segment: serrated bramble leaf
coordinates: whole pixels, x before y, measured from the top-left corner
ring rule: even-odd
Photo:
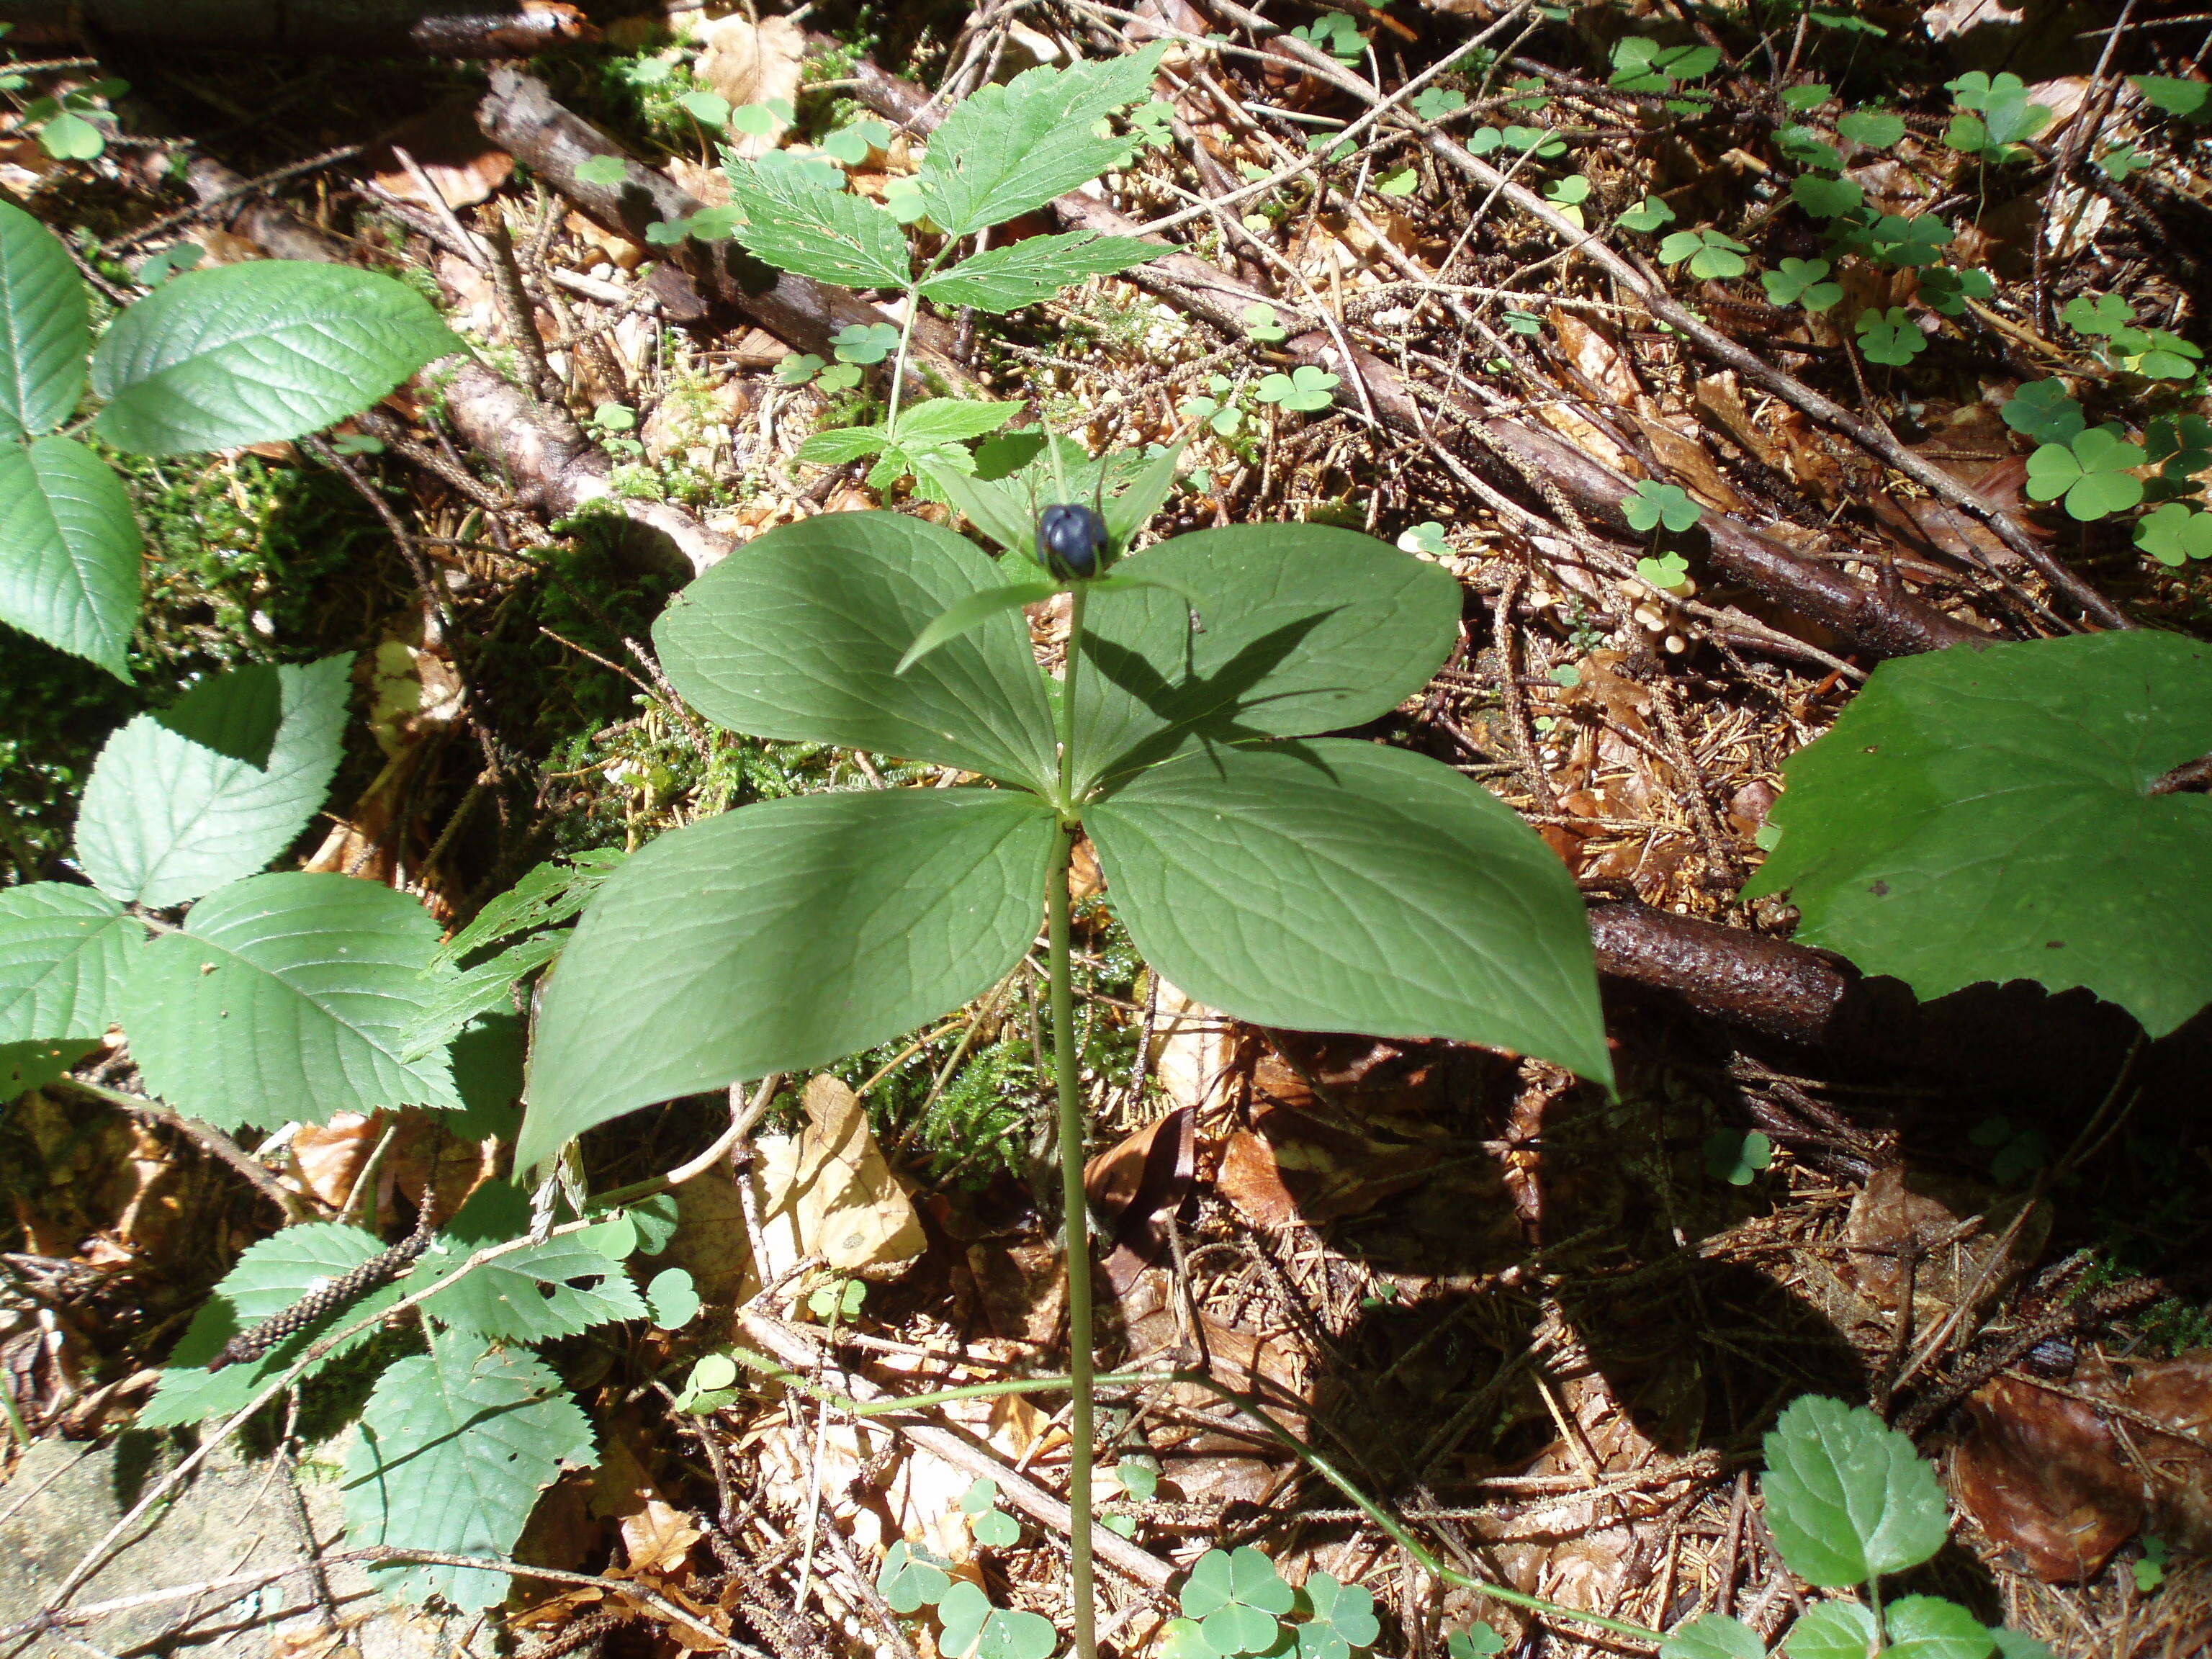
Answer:
[[[514,1012],[514,987],[555,959],[567,942],[569,930],[553,930],[528,937],[484,963],[463,971],[432,970],[422,989],[422,1004],[399,1038],[401,1059],[412,1062],[445,1050],[480,1015]]]
[[[1900,117],[1889,111],[1865,109],[1847,112],[1836,122],[1838,134],[1850,143],[1869,149],[1887,149],[1899,141],[1905,132],[1905,124]]]
[[[1765,1645],[1757,1632],[1736,1620],[1725,1614],[1706,1613],[1692,1620],[1672,1632],[1659,1650],[1659,1659],[1765,1659]]]
[[[1000,430],[1022,407],[1015,403],[973,401],[941,397],[910,405],[902,412],[896,434],[900,444],[962,442]]]
[[[86,356],[90,349],[88,305],[84,284],[60,240],[41,222],[13,204],[0,203],[0,439],[52,432],[73,414],[86,384]]]
[[[147,930],[112,900],[91,888],[53,883],[32,883],[0,890],[0,1042],[27,1042],[49,1039],[100,1037],[118,1018],[121,991]]]
[[[177,904],[258,870],[288,847],[321,805],[339,758],[349,690],[349,653],[301,666],[250,666],[210,676],[166,711],[135,716],[102,748],[87,787],[76,828],[76,856],[88,876],[112,898],[160,908]]]
[[[747,1078],[815,1068],[902,1034],[986,991],[1017,963],[1035,936],[1055,821],[1048,807],[1024,792],[958,789],[823,793],[755,804],[666,835],[632,858],[593,901],[544,995],[517,1168],[531,1168],[582,1130],[637,1107]],[[916,668],[919,676],[962,647],[958,641]]]
[[[811,434],[794,453],[794,459],[809,464],[827,466],[842,465],[856,459],[883,453],[890,443],[890,434],[880,425],[836,428]]]
[[[1610,1083],[1587,921],[1571,878],[1540,841],[1481,787],[1432,760],[1371,744],[1326,739],[1299,743],[1209,746],[1141,773],[1085,812],[1120,918],[1155,969],[1208,1005],[1263,1025],[1474,1042],[1542,1057]]]
[[[1872,1613],[1857,1601],[1831,1601],[1814,1605],[1793,1626],[1784,1640],[1783,1650],[1789,1659],[1867,1659],[1880,1645],[1880,1628]]]
[[[397,1284],[380,1287],[286,1339],[258,1360],[211,1371],[205,1369],[233,1337],[250,1329],[384,1251],[377,1237],[360,1228],[331,1223],[308,1223],[289,1227],[249,1247],[197,1314],[167,1360],[157,1391],[137,1419],[149,1429],[187,1425],[243,1408],[271,1378],[289,1370],[304,1351],[334,1329],[353,1325],[402,1298],[404,1293]],[[373,1323],[341,1344],[303,1375],[309,1376],[374,1339],[379,1328]]]
[[[349,1538],[357,1546],[380,1546],[508,1559],[541,1493],[567,1466],[590,1467],[597,1459],[591,1425],[552,1369],[525,1352],[486,1350],[460,1337],[436,1340],[431,1354],[400,1359],[383,1372],[362,1413],[359,1431],[346,1462],[343,1491]],[[438,1593],[468,1611],[486,1609],[506,1599],[513,1580],[501,1571],[420,1564],[380,1570],[410,1600]]]
[[[525,874],[514,887],[489,900],[468,925],[440,946],[436,960],[441,966],[458,963],[476,951],[523,933],[568,921],[580,912],[591,896],[627,855],[621,848],[580,850],[560,860],[541,863]]]
[[[1124,140],[1097,135],[1103,120],[1147,96],[1167,43],[1157,42],[1135,52],[1059,69],[1043,66],[1029,70],[1003,86],[987,85],[956,106],[935,131],[915,181],[930,218],[950,237],[965,236],[1036,209],[1086,183],[1116,163],[1125,148]]]
[[[533,1342],[578,1334],[596,1325],[647,1316],[647,1305],[622,1267],[582,1233],[556,1236],[486,1261],[422,1304],[423,1312],[441,1323],[492,1342]],[[418,1287],[451,1273],[479,1249],[521,1236],[531,1224],[528,1194],[507,1182],[490,1182],[483,1187],[440,1232],[415,1269]]]
[[[140,605],[142,544],[127,492],[110,468],[74,439],[46,436],[29,445],[0,445],[0,619],[128,680],[128,649]]]
[[[1886,1426],[1869,1409],[1809,1395],[1792,1402],[1764,1440],[1767,1471],[1762,1480],[1765,1518],[1787,1565],[1808,1582],[1826,1588],[1849,1588],[1919,1565],[1940,1550],[1948,1536],[1947,1505],[1931,1467],[1920,1459],[1910,1438]]]
[[[751,254],[778,268],[850,288],[902,287],[910,276],[909,249],[905,231],[892,216],[876,204],[838,187],[827,187],[791,169],[739,161],[727,166],[733,204],[743,211],[745,219],[732,234]]]
[[[93,388],[106,403],[94,428],[116,447],[145,454],[162,455],[300,437],[368,407],[428,363],[461,349],[461,343],[419,294],[392,277],[347,266],[272,260],[193,270],[175,277],[124,312],[104,334],[93,361]]]
[[[460,1108],[444,1056],[409,1062],[400,1057],[400,1035],[417,1012],[437,929],[411,896],[374,883],[337,875],[284,872],[250,878],[220,889],[193,908],[184,929],[161,936],[140,953],[123,996],[125,1030],[148,1086],[178,1108],[221,1125],[270,1126],[295,1117],[325,1122],[335,1113],[410,1104]]]
[[[919,287],[923,296],[944,307],[968,306],[1000,314],[1040,301],[1090,276],[1114,273],[1159,258],[1173,250],[1139,238],[1099,236],[1085,232],[1030,238],[982,252],[925,281]]]
[[[1791,181],[1792,198],[1808,213],[1818,218],[1833,219],[1855,211],[1863,204],[1863,190],[1856,181],[1807,173]]]
[[[2145,630],[1948,651],[1881,665],[1830,732],[1787,763],[1790,787],[1774,810],[1781,842],[1746,894],[1791,891],[1804,942],[1840,951],[1868,972],[1900,976],[1929,1000],[1980,981],[2035,980],[2054,993],[2079,985],[2133,1012],[2154,1037],[2177,1027],[2212,998],[2212,799],[2198,793],[2145,793],[2165,772],[2212,749],[2212,645]]]

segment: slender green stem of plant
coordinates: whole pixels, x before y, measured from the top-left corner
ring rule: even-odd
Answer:
[[[1073,590],[1058,720],[1060,809],[1065,814],[1073,811],[1073,783],[1074,770],[1074,726],[1077,684],[1087,595],[1085,587],[1078,584]]]
[[[911,337],[919,313],[921,301],[915,288],[911,286],[906,291],[907,309],[895,358],[884,429],[890,441],[895,442]]]
[[[802,1394],[859,1416],[880,1416],[920,1410],[969,1399],[1067,1390],[1073,1387],[1073,1377],[1065,1374],[1008,1378],[955,1387],[920,1395],[892,1396],[864,1402],[801,1376],[767,1355],[739,1346],[725,1351],[738,1363]],[[1136,1387],[1177,1381],[1177,1373],[1149,1371],[1093,1375],[1093,1388]]]
[[[1079,1087],[1071,973],[1068,872],[1075,832],[1071,825],[1060,830],[1048,875],[1048,954],[1062,1177],[1069,1319],[1071,1409],[1069,1474],[1071,1589],[1075,1659],[1096,1659],[1091,1502],[1095,1381],[1087,1205],[1084,1185],[1085,1118]],[[1079,591],[1077,628],[1071,629],[1068,683],[1064,690],[1070,708],[1082,596]],[[1068,775],[1067,750],[1063,747],[1063,793]]]

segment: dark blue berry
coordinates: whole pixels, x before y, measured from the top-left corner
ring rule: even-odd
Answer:
[[[1062,504],[1046,507],[1039,517],[1036,534],[1040,556],[1054,575],[1061,579],[1086,580],[1098,574],[1108,538],[1106,526],[1099,513],[1088,506]]]

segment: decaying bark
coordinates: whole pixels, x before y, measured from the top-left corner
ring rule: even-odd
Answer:
[[[1887,658],[1990,637],[1891,582],[1878,586],[1856,580],[1835,566],[1806,558],[1736,519],[1708,510],[1702,523],[1711,537],[1711,562],[1728,577],[1830,630],[1869,657]],[[1502,417],[1446,399],[1458,420],[1552,480],[1578,508],[1612,518],[1634,483],[1542,426]],[[1342,379],[1334,396],[1341,406],[1358,410],[1362,390],[1383,424],[1419,435],[1437,429],[1439,422],[1419,410],[1410,388],[1393,368],[1355,347],[1346,365],[1333,331],[1318,328],[1294,336],[1281,349],[1295,361],[1328,368]],[[1243,333],[1243,307],[1257,301],[1280,303],[1187,252],[1179,251],[1123,273],[1124,278],[1233,336]],[[921,90],[864,59],[854,67],[858,97],[885,117],[927,132],[942,115]],[[1065,228],[1123,237],[1138,234],[1138,224],[1092,197],[1076,191],[1052,204]]]
[[[527,57],[562,41],[586,38],[591,32],[580,7],[556,0],[0,0],[0,21],[14,26],[12,44],[52,46],[87,40],[129,50],[199,48],[294,54],[335,53],[353,56]]]

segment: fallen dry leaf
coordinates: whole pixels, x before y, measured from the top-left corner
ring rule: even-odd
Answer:
[[[426,206],[432,204],[412,173],[398,159],[403,149],[418,164],[422,174],[449,208],[460,209],[484,202],[509,179],[514,168],[513,156],[486,140],[476,118],[474,95],[447,101],[392,130],[367,159],[375,185],[391,195]]]
[[[756,24],[740,15],[700,25],[696,36],[705,48],[694,71],[700,82],[726,98],[733,107],[797,100],[806,45],[803,28],[790,18],[772,15]],[[733,154],[748,160],[776,147],[789,126],[777,120],[764,135],[732,131],[726,139]]]
[[[2144,1510],[2140,1480],[2125,1466],[2118,1443],[2093,1406],[2024,1382],[1999,1376],[1976,1391],[1966,1405],[1971,1428],[1950,1462],[1953,1494],[1984,1534],[2008,1552],[2016,1567],[2048,1583],[2078,1583],[2098,1574],[2114,1551],[2141,1526]]]
[[[927,1243],[918,1214],[903,1186],[890,1171],[858,1098],[848,1085],[823,1073],[811,1079],[804,1095],[809,1125],[796,1136],[767,1138],[759,1142],[758,1183],[764,1261],[758,1269],[770,1280],[801,1259],[817,1256],[840,1272],[874,1278],[896,1277],[919,1256]]]

